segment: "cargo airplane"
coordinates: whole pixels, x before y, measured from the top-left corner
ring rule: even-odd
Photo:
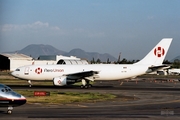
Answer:
[[[62,86],[72,84],[78,82],[82,82],[81,88],[87,88],[93,86],[88,82],[92,81],[101,80],[118,80],[128,78],[133,78],[137,76],[145,74],[159,69],[163,67],[165,67],[166,66],[162,64],[172,41],[172,38],[164,38],[141,60],[139,62],[132,64],[98,64],[78,65],[30,65],[17,68],[16,70],[11,73],[13,76],[24,80],[28,80],[28,81],[31,87],[31,80],[37,81],[52,80],[54,85],[57,86]]]
[[[12,113],[13,107],[19,106],[25,104],[26,102],[26,98],[23,96],[19,94],[14,91],[9,87],[3,84],[0,84],[0,107],[8,107],[7,113],[10,114]]]

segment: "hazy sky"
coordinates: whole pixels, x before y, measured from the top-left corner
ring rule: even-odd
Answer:
[[[108,53],[117,58],[120,52],[121,52],[123,58],[132,59],[141,59],[163,38],[173,38],[173,41],[167,55],[166,59],[170,60],[179,55],[180,55],[180,0],[0,0],[0,53],[19,50],[30,44],[48,44],[60,49],[68,52],[72,49],[76,48],[80,48],[88,52]]]

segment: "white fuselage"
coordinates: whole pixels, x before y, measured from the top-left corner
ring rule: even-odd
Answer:
[[[89,86],[89,81],[100,80],[118,80],[128,78],[133,78],[139,75],[142,75],[148,72],[150,72],[157,69],[162,67],[162,64],[172,41],[172,38],[164,38],[141,60],[138,62],[134,64],[101,64],[81,65],[32,65],[20,67],[18,68],[13,72],[11,74],[16,77],[22,79],[28,80],[30,84],[30,80],[52,80],[54,85],[60,86],[69,84],[77,82],[82,81],[82,85]]]
[[[96,75],[99,77],[95,77],[94,80],[117,80],[127,78],[129,78],[144,74],[146,73],[148,69],[148,65],[144,65],[128,64],[119,65],[115,64],[94,64],[90,65],[40,65],[42,66],[34,65],[28,66],[20,68],[19,69],[21,70],[17,71],[13,71],[12,75],[22,79],[33,80],[53,80],[54,77],[62,76],[67,74],[71,74],[86,71],[96,71],[100,72]]]

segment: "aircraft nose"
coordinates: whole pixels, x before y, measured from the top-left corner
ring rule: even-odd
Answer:
[[[12,100],[10,102],[11,105],[13,105],[13,106],[21,106],[21,105],[24,105],[27,102],[26,98],[22,95],[19,96],[19,94],[14,95],[15,96],[14,98],[10,98]],[[19,97],[18,97],[19,96]]]
[[[11,75],[14,76],[14,72],[15,71],[11,72]]]
[[[22,95],[21,96],[21,101],[20,99],[21,103],[20,104],[22,105],[26,103],[27,102],[26,98]]]
[[[22,95],[21,95],[21,99],[27,99]]]
[[[18,77],[19,75],[16,71],[12,71],[14,72],[11,72],[11,75],[15,77]]]

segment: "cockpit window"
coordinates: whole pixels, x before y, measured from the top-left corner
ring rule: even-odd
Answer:
[[[6,88],[0,90],[3,92],[8,92],[13,91],[9,88],[5,87]]]
[[[10,89],[6,89],[8,88],[5,89],[7,93],[8,92],[12,90]]]
[[[3,92],[4,92],[4,89],[0,90]]]
[[[6,90],[7,93],[8,91],[8,89],[4,89]]]
[[[20,71],[20,69],[16,69],[15,71]]]

